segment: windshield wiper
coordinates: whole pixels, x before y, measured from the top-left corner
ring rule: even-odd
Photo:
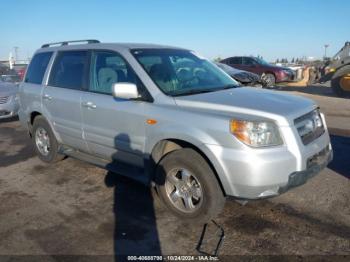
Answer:
[[[221,88],[215,90],[224,90],[234,88],[240,87],[240,85],[233,84],[229,84],[229,85],[224,86]]]
[[[171,94],[169,95],[176,96],[180,96],[189,95],[205,93],[213,92],[223,90],[239,87],[241,87],[238,85],[230,84],[228,85],[216,88],[200,89],[195,89],[185,90],[182,92],[177,92],[173,94]]]
[[[176,93],[170,95],[175,96],[191,95],[195,94],[206,93],[215,91],[217,91],[211,88],[209,89],[199,89],[185,90],[187,91]]]

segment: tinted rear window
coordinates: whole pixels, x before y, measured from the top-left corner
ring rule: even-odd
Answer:
[[[47,52],[43,53],[40,53],[35,55],[31,61],[31,62],[28,68],[24,82],[36,84],[41,84],[48,64],[52,55],[52,52]]]
[[[49,85],[51,86],[67,88],[72,89],[78,89],[76,90],[82,89],[85,76],[84,71],[85,73],[85,69],[87,58],[87,51],[67,51],[58,53],[51,71],[51,74],[49,80]]]

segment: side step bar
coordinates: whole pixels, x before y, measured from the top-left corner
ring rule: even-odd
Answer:
[[[138,181],[146,185],[150,185],[150,177],[147,173],[144,168],[139,167],[128,164],[123,162],[111,161],[90,155],[80,151],[75,150],[66,146],[62,146],[58,152],[62,154],[91,164],[107,170],[111,172],[125,176]]]

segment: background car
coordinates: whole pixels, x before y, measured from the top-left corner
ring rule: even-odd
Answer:
[[[235,80],[242,84],[242,85],[247,86],[261,87],[266,86],[266,84],[259,75],[246,71],[237,69],[222,63],[216,62],[215,64],[229,75]]]
[[[8,75],[0,75],[0,81],[2,82],[15,83],[19,83],[21,81],[21,77],[19,75],[15,74],[12,74]]]
[[[22,80],[20,76],[16,71],[15,69],[9,69],[11,68],[3,64],[0,64],[0,81],[2,82],[6,82],[17,83],[21,81]]]
[[[0,119],[9,118],[16,116],[18,113],[19,107],[18,86],[18,85],[14,83],[6,82],[0,80]]]
[[[15,64],[13,67],[13,68],[16,73],[20,78],[20,81],[24,80],[23,79],[28,65],[26,64]]]
[[[237,56],[231,57],[225,59],[220,62],[228,65],[235,68],[251,72],[260,75],[265,82],[268,87],[276,85],[274,83],[293,81],[294,77],[294,73],[292,69],[276,66],[271,64],[267,62],[262,59],[256,57]]]

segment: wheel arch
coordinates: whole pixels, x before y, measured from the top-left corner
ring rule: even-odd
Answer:
[[[29,135],[32,136],[32,131],[34,120],[36,117],[42,115],[40,112],[36,111],[32,111],[29,115],[28,123],[27,123],[28,125]]]
[[[276,72],[270,71],[268,70],[264,72],[263,75],[266,74],[264,75],[269,74],[270,74],[274,76],[277,81],[277,76]]]
[[[151,174],[154,175],[155,173],[155,169],[160,161],[164,157],[168,154],[176,150],[179,150],[183,148],[191,148],[203,157],[210,167],[215,175],[215,176],[224,195],[226,196],[226,191],[223,185],[223,181],[217,171],[214,164],[204,151],[198,146],[192,143],[182,139],[174,138],[167,138],[159,141],[154,145],[151,152],[150,157],[151,167],[150,165]],[[155,177],[152,177],[152,181],[153,179]]]
[[[35,118],[39,116],[42,116],[48,123],[58,142],[61,142],[61,139],[59,135],[53,127],[53,125],[52,124],[44,114],[38,111],[32,111],[29,115],[29,124],[28,122],[29,135],[32,136],[32,130]]]

